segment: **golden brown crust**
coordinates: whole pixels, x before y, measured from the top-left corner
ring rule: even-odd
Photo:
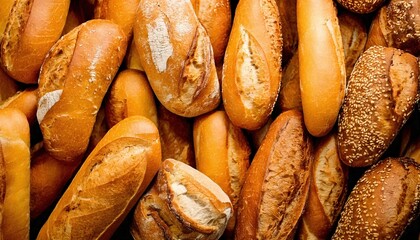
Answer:
[[[91,20],[78,27],[58,41],[49,54],[42,67],[39,82],[39,98],[37,116],[43,134],[45,147],[49,154],[58,160],[71,161],[80,159],[86,150],[97,112],[106,93],[122,61],[127,45],[127,39],[119,26],[107,20]]]
[[[215,67],[212,48],[209,37],[197,18],[190,1],[152,0],[145,0],[140,2],[137,15],[137,19],[134,25],[134,39],[140,58],[140,62],[145,71],[155,95],[168,110],[183,117],[194,117],[213,110],[220,104],[220,89]]]
[[[146,118],[139,116],[134,116],[123,120],[113,127],[101,141],[88,157],[59,201],[38,235],[38,239],[72,238],[76,239],[97,238],[106,239],[110,238],[139,198],[159,168],[161,159],[159,135],[155,124]]]
[[[0,103],[12,96],[19,90],[19,86],[18,86],[16,81],[15,81],[9,76],[5,73],[3,69],[0,68]]]
[[[296,0],[276,0],[277,5],[279,10],[283,43],[282,50],[282,65],[285,66],[289,63],[289,61],[295,54],[297,50],[298,44],[297,22],[296,9]],[[283,79],[282,82],[283,84]]]
[[[385,1],[386,0],[337,0],[338,4],[339,3],[348,10],[349,10],[356,13],[363,14],[371,13],[372,12],[379,8]]]
[[[299,73],[303,113],[306,127],[313,136],[320,137],[326,135],[332,128],[336,122],[337,118],[344,96],[346,83],[345,60],[342,39],[338,21],[336,9],[332,0],[297,0],[297,16],[299,43]],[[326,64],[320,64],[321,59]]]
[[[69,8],[70,0],[51,1],[46,2],[37,0],[21,0],[15,2],[7,24],[1,44],[1,62],[4,69],[9,75],[18,81],[25,83],[37,83],[38,75],[41,65],[50,48],[59,38],[66,22],[66,18]]]
[[[139,115],[147,117],[157,125],[157,112],[154,98],[154,94],[144,73],[137,70],[126,69],[119,72],[115,78],[108,93],[108,98],[106,99],[105,108],[106,120],[109,128],[110,128],[123,119],[130,116]]]
[[[263,0],[253,1],[246,0],[240,1],[236,9],[231,33],[225,55],[222,78],[222,94],[224,107],[230,119],[234,125],[250,130],[254,130],[263,126],[266,122],[271,114],[280,89],[281,73],[281,61],[282,43],[280,23],[280,18],[277,6],[275,0]]]
[[[398,239],[402,234],[408,224],[420,215],[420,165],[416,163],[410,158],[388,158],[371,167],[362,177],[357,183],[350,194],[340,218],[337,228],[332,239]]]
[[[313,157],[311,140],[304,127],[303,118],[301,112],[294,110],[290,110],[279,115],[272,124],[262,144],[258,150],[252,162],[247,174],[246,179],[241,192],[238,208],[237,223],[235,235],[235,239],[292,239],[299,220],[304,208],[309,188],[309,174],[311,167]]]
[[[149,192],[142,197],[137,206],[134,215],[134,219],[131,230],[137,233],[140,239],[155,239],[156,236],[163,236],[167,239],[219,239],[224,230],[233,210],[228,196],[222,190],[219,186],[202,173],[188,165],[173,159],[167,159],[162,164],[162,166],[158,173],[156,181]]]
[[[388,147],[395,137],[412,112],[419,97],[419,67],[418,59],[410,54],[397,49],[375,46],[368,49],[360,58],[356,64],[348,84],[347,92],[339,118],[338,125],[338,141],[340,158],[346,165],[357,167],[373,165]]]
[[[38,99],[38,93],[36,88],[26,88],[25,90],[18,92],[13,96],[7,99],[7,100],[0,104],[0,109],[7,108],[14,108],[18,109],[23,112],[26,116],[30,126],[34,126],[36,122],[36,115]]]
[[[302,111],[302,105],[300,85],[299,74],[299,57],[297,51],[291,59],[285,68],[284,72],[280,91],[277,105],[278,105],[280,111],[285,111],[294,109]]]

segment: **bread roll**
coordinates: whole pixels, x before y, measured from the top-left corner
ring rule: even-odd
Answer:
[[[63,35],[67,34],[69,32],[81,24],[88,20],[87,11],[90,11],[87,9],[85,9],[85,5],[82,4],[86,1],[84,0],[72,0],[70,4],[70,7],[67,16],[66,22],[63,29],[62,34]]]
[[[336,132],[334,131],[321,139],[315,149],[314,160],[310,175],[310,184],[309,195],[306,204],[305,210],[302,216],[301,222],[298,233],[298,239],[328,239],[335,223],[344,205],[347,195],[347,187],[348,171],[346,166],[339,160],[336,138]]]
[[[140,0],[96,0],[94,4],[94,18],[99,19],[105,19],[110,20],[117,24],[122,28],[128,39],[130,39],[132,35],[133,29],[133,25],[135,20],[137,8],[139,4]]]
[[[200,22],[206,30],[209,36],[210,40],[213,50],[215,62],[216,65],[222,65],[226,47],[228,41],[231,28],[231,15],[230,0],[191,0],[193,7],[198,18]]]
[[[374,45],[378,45],[397,48],[408,52],[416,56],[420,55],[420,4],[418,1],[404,0],[391,0],[379,10],[371,25],[366,45],[366,49]]]
[[[190,1],[154,0],[145,0],[140,2],[134,27],[134,39],[140,58],[140,62],[145,71],[152,88],[159,101],[170,111],[183,117],[194,117],[213,110],[220,104],[220,89],[215,66],[212,48],[208,34],[197,18],[192,5]]]
[[[29,150],[30,144],[30,134],[29,125],[25,115],[19,110],[12,108],[0,109],[0,144],[6,171],[6,191],[3,208],[3,219],[1,227],[1,231],[5,240],[29,239],[29,234],[30,212],[29,208],[30,186],[30,154]]]
[[[30,126],[34,126],[35,123],[36,125],[36,115],[38,99],[38,93],[36,88],[26,88],[25,90],[18,92],[13,96],[7,99],[7,100],[0,104],[0,109],[9,108],[16,108],[23,112],[27,118],[28,121]]]
[[[267,133],[269,128],[271,125],[273,121],[273,117],[270,117],[266,124],[262,127],[256,130],[251,131],[247,131],[248,134],[250,138],[252,148],[255,153],[257,150],[261,145]]]
[[[13,0],[5,0],[3,1],[2,2],[2,6],[0,9],[0,43],[2,39],[5,31],[9,16],[15,1]]]
[[[133,116],[123,120],[113,127],[109,131],[87,158],[61,198],[41,230],[37,239],[109,239],[145,190],[160,167],[161,161],[161,151],[158,131],[154,123],[145,117]]]
[[[279,108],[279,112],[290,110],[294,109],[302,111],[302,103],[300,86],[299,73],[299,57],[297,51],[286,66],[284,71],[279,97],[277,104]]]
[[[400,50],[378,46],[374,46],[368,49],[359,59],[355,66],[349,81],[345,98],[338,122],[338,142],[340,158],[345,164],[355,167],[369,166],[376,162],[389,146],[414,109],[419,97],[419,63],[417,58]]]
[[[234,125],[250,130],[254,130],[261,127],[265,124],[272,112],[280,88],[281,74],[281,61],[282,43],[280,22],[280,18],[277,6],[275,0],[260,0],[256,1],[244,0],[237,5],[231,33],[226,51],[223,68],[222,89],[223,104],[227,114]]]
[[[69,8],[70,0],[47,1],[35,0],[16,0],[10,13],[0,48],[0,56],[1,63],[6,73],[16,80],[24,83],[31,84],[37,83],[38,75],[41,65],[49,50],[59,38],[66,22],[66,18]]]
[[[131,44],[130,44],[126,54],[125,59],[126,68],[138,70],[144,72],[144,70],[142,66],[141,67],[139,52],[138,54],[137,48],[136,48],[134,39],[132,39]]]
[[[157,112],[154,98],[154,94],[144,73],[137,70],[126,69],[120,72],[117,75],[111,86],[105,106],[106,120],[109,128],[110,128],[123,119],[130,116],[137,115],[141,115],[146,117],[153,121],[157,126]]]
[[[306,127],[311,135],[318,137],[326,135],[336,123],[337,117],[344,97],[346,82],[345,60],[342,39],[335,6],[333,0],[297,0],[297,17],[299,44],[298,55],[299,53],[299,72],[303,114]]]
[[[73,30],[58,41],[51,50],[42,67],[39,82],[39,97],[37,115],[44,139],[44,147],[50,155],[58,160],[69,161],[80,160],[86,150],[97,112],[108,89],[123,59],[127,45],[127,39],[119,26],[107,20],[90,20]]]
[[[297,21],[296,4],[296,0],[276,0],[279,11],[281,26],[282,37],[283,41],[282,52],[282,65],[283,67],[287,65],[292,57],[294,56],[297,50],[298,44]],[[283,85],[283,79],[282,82]]]
[[[347,9],[353,12],[361,14],[365,14],[370,13],[378,9],[385,0],[337,0],[337,2]]]
[[[107,132],[109,129],[106,122],[105,111],[105,107],[103,103],[100,108],[96,116],[96,120],[93,127],[89,142],[89,145],[87,151],[85,152],[85,156],[89,154],[95,147],[104,136]]]
[[[351,192],[340,218],[337,228],[332,239],[399,239],[407,225],[420,215],[420,165],[408,158],[388,158],[371,167],[359,180]]]
[[[244,134],[240,128],[233,125],[224,111],[217,111],[197,117],[194,122],[193,134],[194,138],[194,149],[196,158],[196,169],[203,173],[219,185],[224,192],[229,196],[233,206],[233,213],[226,229],[226,235],[233,235],[236,219],[236,215],[237,203],[239,199],[239,195],[245,179],[245,175],[249,165],[250,156],[251,152],[249,144]]]
[[[158,112],[158,126],[162,148],[162,159],[172,158],[187,164],[193,167],[196,165],[195,161],[195,157],[193,139],[193,123],[192,119],[182,117],[173,113],[168,110],[162,105],[158,104],[157,108]]]
[[[241,192],[238,204],[238,212],[235,239],[239,240],[246,239],[292,239],[303,211],[308,194],[309,186],[309,174],[311,167],[313,157],[311,140],[305,129],[301,112],[294,110],[290,110],[279,115],[271,125],[263,142],[256,154],[247,173],[246,179]]]
[[[224,193],[220,187],[206,176],[188,165],[173,159],[166,159],[163,163],[158,173],[156,181],[148,192],[142,197],[137,206],[134,213],[134,218],[131,227],[131,232],[134,239],[206,239],[211,240],[220,238],[233,211],[231,203],[228,196]]]

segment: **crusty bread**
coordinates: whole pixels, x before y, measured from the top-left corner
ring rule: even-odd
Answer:
[[[42,228],[37,239],[109,239],[133,207],[147,187],[158,170],[161,163],[161,151],[158,130],[153,122],[143,116],[133,116],[123,120],[112,128],[108,132],[87,158],[81,167]]]
[[[203,239],[214,240],[220,238],[233,211],[229,198],[216,183],[202,173],[188,165],[173,159],[166,159],[158,173],[156,180],[152,187],[141,199],[137,205],[131,227],[131,232],[134,238],[143,240],[154,239]]]
[[[30,125],[30,126],[34,126],[35,123],[36,125],[36,115],[38,99],[37,89],[35,88],[26,88],[25,90],[17,92],[16,94],[12,96],[2,103],[0,105],[0,109],[7,108],[16,108],[18,109],[25,114]]]
[[[347,195],[347,189],[348,171],[347,166],[342,163],[339,158],[336,140],[336,132],[334,131],[322,138],[315,148],[314,160],[310,175],[310,186],[309,193],[305,208],[298,231],[298,239],[327,239],[332,233],[333,227],[344,205]]]
[[[281,61],[282,43],[280,22],[280,18],[277,5],[274,0],[259,0],[255,1],[247,0],[242,0],[236,7],[233,24],[224,60],[222,82],[222,95],[224,107],[227,114],[234,125],[250,130],[254,130],[263,126],[266,122],[271,114],[279,92],[281,77]]]
[[[336,230],[332,239],[399,239],[407,225],[420,215],[420,165],[408,158],[389,158],[379,162],[366,171],[351,192],[343,210]]]
[[[237,204],[242,186],[245,180],[245,175],[249,166],[251,150],[248,141],[240,128],[233,125],[224,111],[217,111],[198,117],[194,121],[193,135],[194,137],[194,147],[196,163],[196,169],[203,173],[219,185],[224,192],[228,195],[233,205],[233,213],[226,229],[226,235],[233,235],[236,219],[236,214]]]
[[[297,50],[298,44],[297,22],[296,5],[296,0],[276,0],[277,5],[279,10],[281,26],[282,38],[283,43],[282,50],[282,67],[286,66],[290,60],[295,54]]]
[[[386,0],[337,0],[338,3],[342,5],[346,9],[359,14],[365,14],[370,13],[378,9],[385,1]]]
[[[112,84],[106,100],[105,108],[106,120],[109,128],[110,128],[123,119],[130,116],[139,115],[147,117],[157,125],[157,112],[155,103],[154,94],[150,86],[145,74],[137,70],[127,69],[119,72]]]
[[[137,48],[136,48],[134,39],[133,38],[128,48],[125,58],[125,62],[126,68],[138,70],[144,72],[144,70],[142,66],[141,67],[139,52],[138,54]]]
[[[419,97],[419,64],[418,59],[410,54],[394,48],[387,48],[379,46],[373,46],[363,53],[356,64],[350,77],[345,98],[338,122],[338,142],[340,159],[347,165],[355,167],[369,166],[376,162],[389,146],[414,109]]]
[[[97,112],[108,89],[123,59],[127,45],[127,39],[119,26],[108,20],[90,20],[71,31],[57,42],[51,50],[42,66],[40,75],[38,92],[39,96],[37,115],[44,139],[44,147],[50,155],[58,160],[71,161],[80,160],[86,150]]]
[[[6,191],[3,208],[3,219],[1,227],[1,231],[5,240],[29,239],[29,226],[30,220],[29,211],[30,183],[30,134],[29,125],[25,115],[20,111],[14,108],[0,109],[0,145],[2,149],[2,154],[6,169]]]
[[[83,4],[87,2],[84,0],[74,0],[72,1],[71,1],[69,10],[67,16],[65,25],[61,35],[65,35],[66,34],[81,24],[88,20],[87,12],[90,10],[88,8],[87,10]]]
[[[197,18],[192,5],[190,1],[156,0],[142,0],[139,5],[136,21],[134,25],[134,39],[140,58],[140,62],[145,71],[151,86],[158,100],[170,111],[183,117],[194,117],[215,109],[220,104],[220,88],[215,66],[211,43],[208,34]]]
[[[277,104],[279,112],[290,110],[294,109],[302,111],[302,105],[300,85],[299,74],[299,57],[297,51],[286,66],[283,75],[281,87]]]
[[[298,224],[300,217],[303,212],[309,189],[309,174],[311,167],[313,156],[311,139],[304,126],[302,113],[296,110],[291,110],[283,113],[278,116],[271,125],[263,142],[256,154],[247,173],[246,179],[241,192],[238,204],[238,209],[237,222],[235,234],[235,239],[239,240],[258,239],[292,239]]]
[[[33,0],[16,0],[8,20],[1,44],[0,49],[0,58],[2,66],[8,75],[20,82],[33,84],[37,83],[39,70],[43,61],[49,50],[59,38],[66,22],[66,18],[69,8],[70,0],[49,1]]]
[[[313,136],[320,137],[326,135],[336,123],[337,117],[344,97],[346,81],[345,59],[342,39],[336,10],[333,0],[297,0],[297,17],[299,44],[298,52],[299,56],[299,73],[303,114],[306,127]]]

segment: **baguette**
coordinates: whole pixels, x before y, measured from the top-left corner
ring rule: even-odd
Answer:
[[[311,135],[318,137],[326,135],[336,123],[337,117],[344,97],[346,82],[346,75],[344,51],[336,10],[333,0],[297,0],[297,20],[299,43],[298,53],[299,55],[299,74],[302,104],[303,114],[306,127]]]
[[[249,130],[254,130],[263,126],[267,121],[272,112],[279,92],[281,79],[281,62],[282,42],[280,20],[278,9],[275,0],[260,0],[256,1],[246,0],[241,0],[236,8],[233,24],[224,60],[222,79],[222,95],[224,107],[227,114],[234,125]]]
[[[311,167],[313,156],[311,139],[305,129],[301,112],[294,110],[290,110],[279,115],[271,125],[262,144],[256,153],[247,174],[240,196],[238,204],[237,221],[235,235],[235,239],[239,240],[258,239],[292,239],[295,233],[300,217],[303,212],[309,189],[309,174]]]
[[[62,38],[54,45],[42,66],[40,75],[38,92],[39,96],[37,117],[44,139],[44,146],[48,153],[57,160],[68,161],[79,161],[87,149],[88,143],[98,110],[107,91],[123,59],[127,45],[127,39],[119,26],[107,20],[90,20],[76,28]]]
[[[37,239],[109,239],[133,207],[147,187],[158,170],[161,163],[161,151],[158,131],[154,123],[142,116],[133,116],[123,120],[110,129],[87,158],[68,187],[39,233]]]
[[[220,104],[220,88],[215,66],[211,43],[208,34],[197,18],[192,5],[190,1],[154,0],[144,0],[140,2],[134,27],[134,39],[140,58],[141,65],[145,71],[151,86],[157,98],[167,109],[176,114],[185,117],[193,117],[201,115],[214,109]]]
[[[66,21],[66,17],[69,10],[70,0],[49,1],[33,0],[16,0],[9,16],[0,47],[0,58],[2,66],[7,74],[16,80],[28,84],[33,84],[37,83],[40,68],[49,50],[60,37]]]
[[[0,144],[6,172],[6,191],[3,208],[3,219],[0,231],[3,235],[3,239],[8,240],[25,239],[29,239],[30,208],[29,204],[30,190],[30,134],[29,125],[25,115],[19,110],[12,108],[0,109]]]

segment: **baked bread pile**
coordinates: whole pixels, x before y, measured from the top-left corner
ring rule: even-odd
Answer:
[[[100,0],[4,0],[0,9],[0,239],[237,239],[420,239],[420,35],[420,0]]]

